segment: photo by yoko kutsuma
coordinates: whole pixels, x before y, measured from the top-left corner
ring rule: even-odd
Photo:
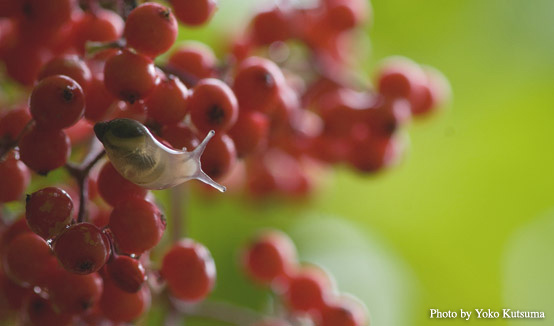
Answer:
[[[554,77],[554,3],[548,0],[523,1],[293,0],[0,0],[0,325],[32,326],[213,325],[270,326],[466,325],[547,325],[554,312],[554,172],[553,129]]]

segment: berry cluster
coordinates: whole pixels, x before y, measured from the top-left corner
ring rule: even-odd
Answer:
[[[370,12],[365,0],[319,0],[311,8],[286,0],[256,14],[242,35],[233,40],[221,61],[205,44],[192,42],[175,45],[180,23],[194,27],[208,22],[217,8],[216,0],[169,0],[165,3],[124,0],[4,0],[0,2],[0,58],[9,82],[19,84],[9,105],[0,105],[0,322],[17,320],[24,325],[112,325],[133,321],[149,308],[152,295],[161,294],[156,282],[161,280],[172,297],[183,302],[200,302],[213,290],[216,274],[214,259],[203,245],[176,233],[171,246],[159,263],[150,260],[150,252],[161,240],[167,223],[151,192],[123,177],[120,166],[103,160],[104,150],[94,136],[93,124],[121,118],[137,120],[163,145],[199,152],[202,170],[212,178],[255,196],[282,195],[297,197],[308,194],[313,185],[312,169],[323,164],[345,164],[362,173],[375,173],[396,161],[404,148],[398,131],[414,116],[422,116],[438,108],[448,95],[447,83],[440,73],[404,58],[392,58],[381,65],[374,86],[354,81],[347,45]],[[263,233],[245,253],[244,265],[254,279],[273,288],[293,315],[305,316],[319,326],[365,325],[367,318],[362,307],[334,291],[330,275],[317,268],[298,266],[291,241],[279,232]],[[135,129],[121,128],[111,132],[119,137],[111,145],[125,147],[121,152],[154,170],[153,163],[144,161]],[[26,191],[25,213],[3,207],[5,203],[22,201]],[[265,319],[255,325],[288,325],[282,319]],[[64,169],[65,173],[50,179],[51,171]],[[201,142],[203,135],[216,135]],[[79,164],[68,160],[82,158]]]
[[[357,326],[366,325],[368,318],[364,306],[353,297],[343,295],[338,292],[330,275],[323,270],[313,265],[299,265],[296,256],[296,250],[292,241],[283,233],[274,230],[261,233],[254,239],[244,251],[242,263],[248,275],[255,281],[263,285],[270,286],[275,293],[279,296],[292,317],[306,317],[317,325],[322,326]],[[261,325],[275,325],[267,322]],[[288,325],[281,320],[282,324],[277,325]]]

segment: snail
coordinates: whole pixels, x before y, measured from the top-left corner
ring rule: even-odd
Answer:
[[[131,119],[116,119],[111,121],[97,123],[94,127],[94,132],[104,147],[109,159],[114,167],[123,177],[136,184],[148,189],[165,189],[173,187],[192,179],[197,179],[223,192],[227,189],[216,182],[201,169],[200,158],[209,141],[216,133],[212,130],[193,151],[181,151],[172,149],[159,142],[143,124]]]

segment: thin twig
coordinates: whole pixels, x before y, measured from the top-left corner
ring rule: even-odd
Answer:
[[[210,319],[213,320],[220,321],[240,326],[248,326],[255,322],[264,318],[265,316],[253,310],[228,303],[219,301],[213,301],[207,300],[193,304],[173,299],[172,304],[178,312],[188,316],[192,316]]]
[[[172,228],[172,240],[173,242],[177,241],[183,237],[186,237],[188,228],[187,227],[187,211],[189,191],[187,183],[182,184],[170,189],[170,216]]]
[[[3,146],[0,146],[0,162],[3,160],[5,155],[18,145],[22,137],[25,133],[29,129],[33,122],[33,120],[30,120],[25,126],[13,141],[3,144]]]
[[[86,203],[88,196],[88,180],[89,173],[93,166],[105,155],[105,151],[103,149],[98,152],[96,149],[99,143],[96,140],[91,147],[90,151],[85,158],[82,163],[78,164],[78,165],[70,162],[66,163],[65,167],[69,174],[75,178],[78,184],[79,188],[79,194],[80,202],[77,220],[78,223],[85,221],[86,215]]]

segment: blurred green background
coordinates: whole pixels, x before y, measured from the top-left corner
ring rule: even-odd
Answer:
[[[302,261],[320,264],[334,274],[340,291],[353,293],[367,304],[374,325],[460,325],[485,323],[491,325],[554,325],[554,168],[554,0],[487,0],[373,0],[373,26],[365,26],[372,45],[363,66],[369,77],[378,60],[391,55],[403,55],[441,70],[450,80],[453,91],[452,105],[443,112],[413,123],[409,128],[411,149],[400,165],[378,176],[366,177],[342,168],[337,169],[325,187],[309,203],[291,204],[276,202],[253,206],[233,196],[223,195],[207,198],[193,196],[188,211],[190,215],[189,234],[207,246],[215,257],[218,270],[217,288],[212,297],[264,311],[270,302],[269,293],[244,278],[236,263],[240,246],[260,227],[274,227],[282,229],[292,236],[298,247]],[[226,31],[240,28],[259,1],[222,0],[213,22],[206,29],[181,31],[181,39],[199,39],[216,47],[229,35]],[[546,312],[545,320],[478,320],[473,312],[471,321],[429,319],[429,308],[455,311],[479,308],[498,310],[505,308]],[[160,316],[153,313],[149,320],[153,325]]]

